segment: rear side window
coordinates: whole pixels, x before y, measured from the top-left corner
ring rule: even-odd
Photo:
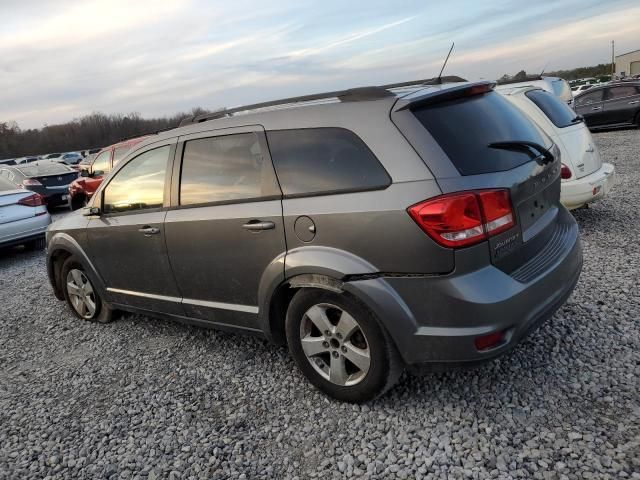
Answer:
[[[431,134],[445,152],[454,165],[462,175],[472,175],[509,170],[531,161],[531,156],[524,152],[519,151],[490,148],[489,144],[496,142],[515,141],[524,141],[533,142],[546,147],[551,143],[538,127],[506,99],[496,92],[488,93],[455,99],[413,109],[414,115]]]
[[[351,131],[339,128],[313,128],[307,129],[280,130],[267,132],[269,146],[277,175],[284,195],[291,196],[313,194],[325,194],[349,191],[361,191],[386,188],[391,182],[388,174],[363,141]]]
[[[609,100],[613,99],[622,98],[633,96],[638,94],[638,91],[635,86],[629,85],[631,86],[623,86],[613,87],[608,89],[607,99]]]
[[[270,197],[280,195],[274,173],[268,157],[264,158],[257,133],[243,133],[238,134],[204,138],[186,141],[184,149],[180,189],[180,205],[238,201]]]
[[[122,147],[118,147],[114,149],[113,160],[113,165],[115,166],[126,154],[130,149],[130,147],[128,146],[124,146]]]
[[[532,90],[525,93],[525,94],[553,123],[557,127],[562,128],[575,124],[576,114],[570,107],[548,92],[541,90]]]

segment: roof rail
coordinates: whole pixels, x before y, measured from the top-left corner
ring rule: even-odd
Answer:
[[[498,80],[495,82],[499,85],[505,85],[517,83],[522,83],[532,81],[537,81],[542,80],[545,78],[543,76],[539,75],[529,75],[524,79],[518,79]]]
[[[393,96],[392,89],[412,86],[431,85],[450,82],[463,82],[467,80],[457,76],[446,76],[448,77],[424,79],[390,84],[379,86],[369,86],[287,98],[225,109],[225,108],[213,112],[192,117],[187,117],[180,122],[180,126],[217,119],[232,115],[236,113],[277,106],[293,105],[299,103],[336,98],[342,102],[352,102],[374,100]]]

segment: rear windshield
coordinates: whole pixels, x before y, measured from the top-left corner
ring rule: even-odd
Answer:
[[[563,80],[551,80],[551,86],[556,96],[557,96],[566,101],[572,99],[571,89],[567,82]]]
[[[18,168],[25,176],[29,177],[33,177],[49,175],[62,174],[67,174],[73,172],[69,168],[62,164],[54,162],[42,162],[44,163],[32,164],[22,167]]]
[[[490,148],[489,144],[496,142],[517,141],[529,141],[548,147],[552,144],[543,132],[516,107],[495,91],[483,94],[447,101],[414,109],[413,113],[439,144],[462,175],[472,175],[509,170],[531,161],[531,155],[521,151]]]
[[[14,190],[18,189],[17,185],[11,182],[7,179],[2,177],[0,177],[0,191],[7,191]]]
[[[532,90],[525,93],[525,94],[553,123],[556,127],[563,128],[575,124],[577,120],[577,115],[568,105],[564,103],[555,96],[543,90]]]

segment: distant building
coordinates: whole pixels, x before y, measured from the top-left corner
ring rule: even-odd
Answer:
[[[628,76],[633,75],[640,74],[640,49],[634,51],[628,52],[624,54],[619,55],[615,57],[616,75],[619,76]]]

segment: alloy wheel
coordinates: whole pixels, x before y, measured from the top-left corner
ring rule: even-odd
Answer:
[[[71,304],[80,317],[87,319],[91,319],[96,314],[96,297],[92,285],[84,273],[78,269],[70,269],[67,275],[67,282],[66,286]]]
[[[369,344],[363,331],[358,323],[349,313],[334,305],[323,303],[312,306],[306,311],[300,324],[300,339],[303,352],[314,369],[325,379],[337,385],[344,386],[356,385],[366,377],[371,365]]]

